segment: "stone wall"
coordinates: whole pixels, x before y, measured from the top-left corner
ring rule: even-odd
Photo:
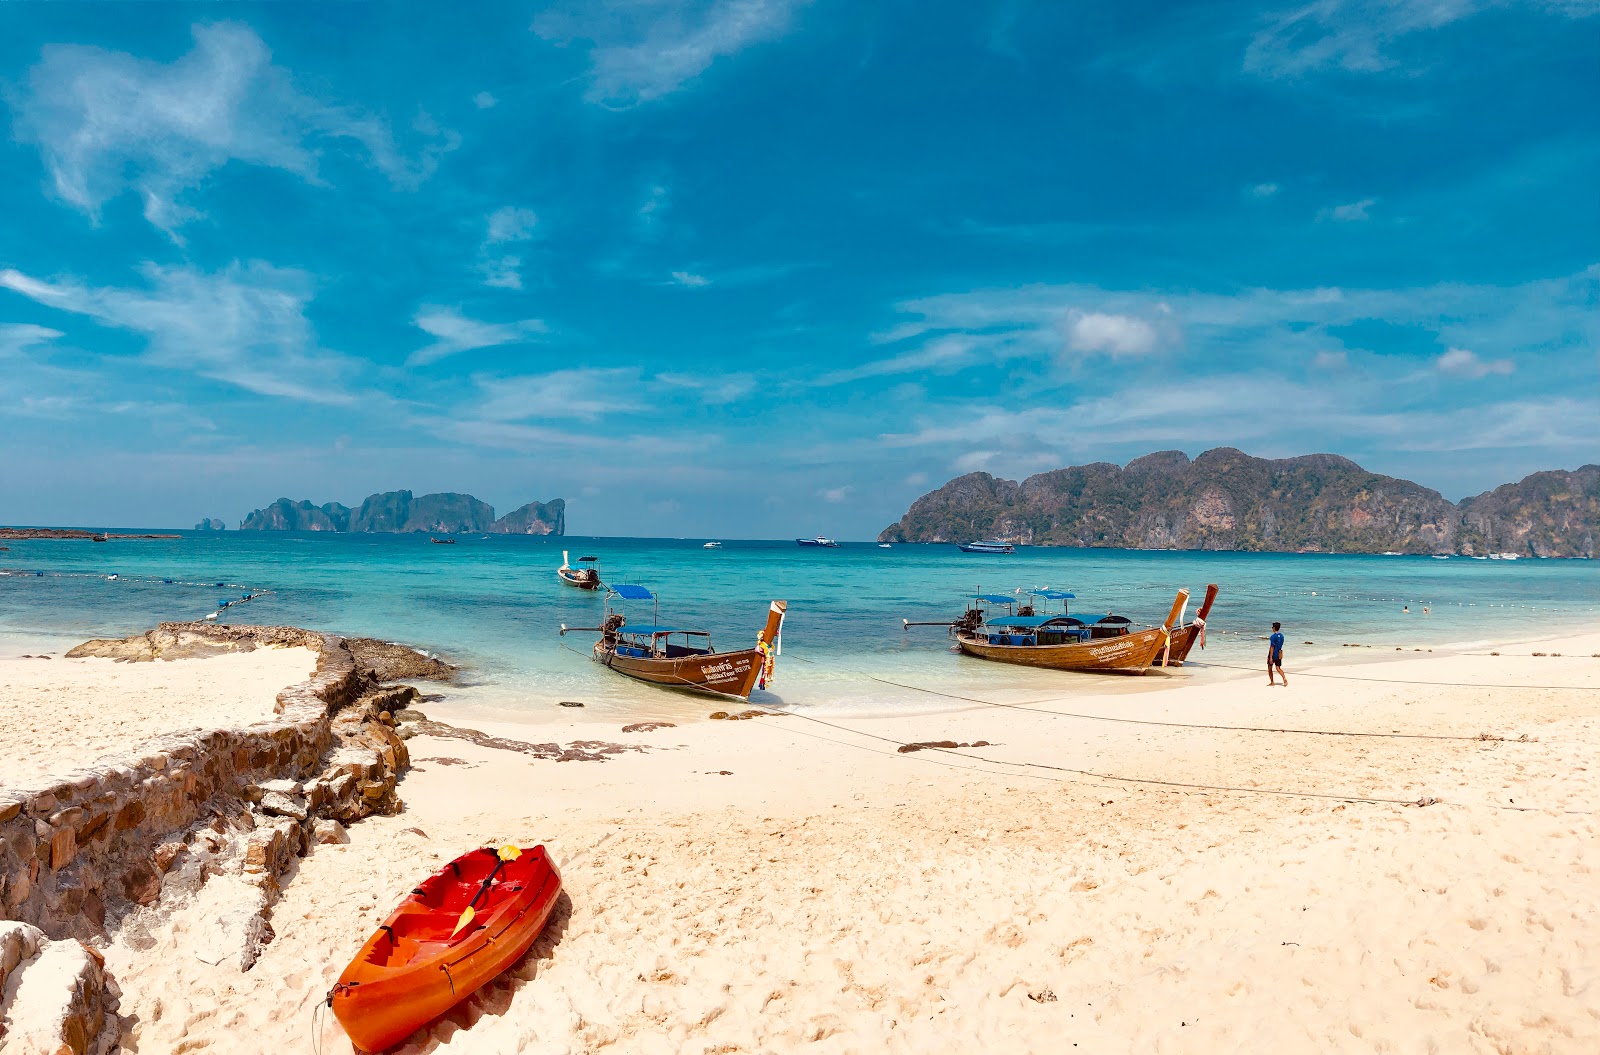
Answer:
[[[255,832],[258,817],[289,817],[309,836],[317,814],[347,819],[399,808],[393,792],[396,773],[406,765],[403,742],[379,722],[373,704],[334,721],[339,710],[380,690],[338,637],[289,628],[164,624],[155,632],[123,642],[92,642],[78,653],[140,659],[252,648],[257,644],[303,644],[319,653],[311,679],[280,692],[274,718],[245,727],[166,736],[144,744],[124,757],[112,757],[34,788],[0,788],[0,917],[33,923],[52,939],[102,937],[108,915],[158,900],[166,874],[175,868],[194,830],[209,825],[220,837]],[[255,840],[300,851],[304,839],[260,833]],[[293,786],[264,792],[263,786],[286,779]]]

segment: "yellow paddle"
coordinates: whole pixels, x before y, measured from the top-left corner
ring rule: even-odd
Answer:
[[[475,906],[487,891],[490,885],[504,864],[520,857],[522,851],[515,845],[507,844],[500,847],[497,855],[499,859],[493,869],[483,882],[472,900],[462,913],[451,934],[451,939],[471,922],[475,915]]]

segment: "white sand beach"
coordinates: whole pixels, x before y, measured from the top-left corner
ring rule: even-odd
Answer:
[[[20,658],[0,660],[0,700],[4,700],[4,721],[0,721],[0,785],[26,786],[74,770],[110,753],[129,750],[152,737],[186,730],[243,726],[272,716],[278,691],[309,676],[315,657],[309,650],[262,648],[251,652],[196,659],[130,663],[101,658]]]
[[[563,868],[567,899],[520,966],[399,1049],[405,1052],[1063,1052],[1591,1052],[1600,1048],[1600,790],[1600,634],[1490,655],[1435,655],[1292,673],[1288,690],[1253,677],[1150,694],[823,725],[793,715],[628,732],[584,723],[484,729],[511,739],[602,741],[631,748],[600,762],[555,762],[452,738],[414,737],[403,814],[353,824],[348,844],[318,846],[291,871],[271,920],[276,937],[250,972],[208,965],[192,954],[203,915],[183,910],[128,926],[106,951],[128,1018],[126,1051],[348,1052],[351,1047],[319,1001],[372,928],[426,873],[467,848],[509,840],[546,842]],[[1437,739],[1193,728],[1203,724],[1447,737]],[[946,739],[994,746],[902,755],[896,743]],[[1047,708],[1160,724],[1115,723],[1041,713]]]

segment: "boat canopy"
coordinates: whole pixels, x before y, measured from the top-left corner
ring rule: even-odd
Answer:
[[[580,562],[595,562],[599,561],[599,558],[595,556],[581,556],[579,559]]]
[[[1131,619],[1127,617],[1118,615],[1086,615],[1075,614],[1068,616],[1057,616],[1061,618],[1086,625],[1095,624],[1111,625],[1116,624],[1131,624]]]
[[[1045,589],[1033,591],[1036,595],[1052,600],[1076,599],[1076,595],[1073,592]]]
[[[1016,596],[996,594],[978,594],[976,599],[992,603],[1003,604],[1013,604],[1017,602]]]
[[[627,600],[653,600],[654,596],[649,590],[639,584],[612,584],[609,588],[613,594]]]

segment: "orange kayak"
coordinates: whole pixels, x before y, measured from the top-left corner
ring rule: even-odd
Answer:
[[[355,1045],[371,1053],[395,1046],[420,1027],[439,1017],[516,962],[540,934],[552,911],[561,888],[559,872],[541,844],[507,861],[503,850],[482,848],[458,857],[417,887],[370,937],[328,994],[328,1003]],[[469,904],[474,911],[467,925],[455,930]]]

